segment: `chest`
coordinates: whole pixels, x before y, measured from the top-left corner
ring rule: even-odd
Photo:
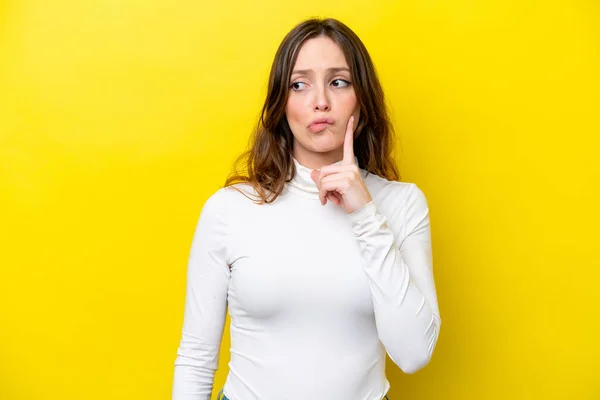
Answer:
[[[241,316],[259,319],[282,318],[331,317],[350,314],[368,316],[373,314],[371,295],[367,277],[364,271],[359,246],[348,219],[342,210],[333,204],[322,206],[317,201],[293,208],[295,213],[283,213],[275,207],[266,207],[246,218],[241,217],[236,223],[232,252],[231,276],[228,297],[231,316]]]

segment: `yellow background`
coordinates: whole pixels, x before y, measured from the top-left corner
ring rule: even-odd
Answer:
[[[430,364],[415,375],[405,375],[388,359],[391,399],[600,399],[600,348],[598,344],[599,252],[600,14],[597,1],[473,1],[461,0],[244,2],[170,1],[48,1],[4,0],[0,10],[0,399],[170,399],[173,366],[182,325],[186,263],[193,233],[203,202],[223,183],[234,159],[244,148],[263,101],[270,64],[281,38],[306,16],[333,16],[348,24],[363,39],[378,69],[399,135],[398,160],[403,180],[420,184],[430,203],[436,280],[443,323],[438,346]],[[229,333],[226,328],[213,399],[225,381],[229,356]]]

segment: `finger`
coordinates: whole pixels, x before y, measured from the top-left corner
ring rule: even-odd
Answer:
[[[326,184],[330,184],[333,182],[346,182],[344,181],[352,182],[355,178],[355,171],[351,170],[347,170],[339,173],[337,173],[322,177],[319,182],[319,188],[323,187]]]
[[[321,176],[322,172],[321,169],[319,169],[311,171],[311,178],[316,184],[317,188],[319,191],[319,199],[322,205],[325,205],[327,201],[327,196],[328,192],[326,191],[321,190]]]
[[[316,179],[319,181],[328,176],[339,173],[350,172],[354,171],[353,165],[335,164],[324,166],[318,170],[312,170],[316,172]]]
[[[341,173],[349,171],[350,166],[344,165],[329,165],[316,170],[311,171],[311,177],[315,182],[319,191],[321,188],[322,180],[327,177]],[[322,205],[325,200],[325,194],[323,194],[321,201]]]
[[[336,192],[331,192],[333,196],[336,200],[334,200],[335,204],[340,205],[342,203],[342,199],[341,195],[340,195]]]
[[[327,190],[323,190],[322,186],[320,184],[317,186],[319,190],[319,199],[322,205],[325,205],[327,201],[327,195],[328,191]]]
[[[348,122],[345,138],[344,145],[344,152],[342,164],[355,164],[354,153],[353,149],[354,133],[354,116],[351,116]]]
[[[328,199],[331,192],[326,190],[320,190],[319,193],[320,200],[322,205],[324,205],[326,204]]]
[[[326,199],[328,192],[336,192],[342,199],[345,192],[346,193],[351,184],[352,180],[350,177],[346,176],[340,176],[325,182],[322,182],[319,188],[319,195],[323,203]]]
[[[337,194],[341,203],[343,193],[345,193],[347,189],[351,184],[354,178],[354,171],[344,171],[344,172],[332,174],[319,179],[317,187],[318,187],[321,200],[321,203],[326,202],[327,195],[331,192]]]
[[[335,192],[329,192],[327,195],[327,199],[333,202],[334,204],[339,205],[340,203],[340,201]]]
[[[327,195],[329,192],[328,190],[324,190],[322,186],[319,186],[319,198],[322,205],[325,205],[327,201]]]

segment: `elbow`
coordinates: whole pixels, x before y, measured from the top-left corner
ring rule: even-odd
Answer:
[[[398,349],[392,353],[388,352],[389,355],[393,362],[406,374],[413,374],[422,369],[430,363],[434,350],[436,347],[439,331],[439,327],[428,337],[423,340],[416,341],[413,345],[407,348]]]
[[[414,355],[410,357],[406,357],[401,359],[397,364],[402,371],[407,374],[413,374],[417,372],[422,369],[430,363],[431,357],[428,353],[424,353],[420,355]]]

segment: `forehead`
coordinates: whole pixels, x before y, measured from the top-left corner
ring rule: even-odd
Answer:
[[[348,64],[340,47],[328,37],[318,37],[310,39],[303,43],[302,47],[300,48],[294,69],[302,69],[325,70],[332,67],[344,67],[348,68]]]

